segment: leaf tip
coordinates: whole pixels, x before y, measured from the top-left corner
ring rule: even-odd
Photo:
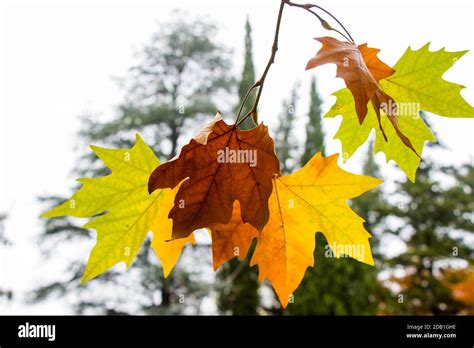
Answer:
[[[375,187],[382,185],[384,182],[384,180],[378,178],[372,177],[372,178],[374,182]]]
[[[163,265],[162,264],[163,271],[163,275],[165,279],[167,279],[171,272],[173,268],[171,267],[166,267]]]
[[[89,148],[95,153],[96,153],[96,151],[100,149],[100,147],[92,144],[89,144]]]
[[[144,144],[144,141],[140,134],[137,131],[135,134],[135,141],[136,139],[135,146],[137,143],[141,143]]]
[[[50,218],[55,216],[52,214],[51,213],[54,208],[50,209],[40,214],[40,218]]]
[[[83,285],[87,282],[93,278],[91,277],[89,272],[85,272],[82,277],[80,281],[80,284]]]

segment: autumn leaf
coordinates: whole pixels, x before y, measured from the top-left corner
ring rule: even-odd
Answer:
[[[97,178],[86,178],[78,179],[82,186],[69,200],[43,214],[42,217],[56,217],[60,216],[89,217],[105,212],[84,225],[84,228],[91,228],[97,230],[97,243],[92,250],[83,275],[82,282],[89,280],[103,273],[119,262],[124,262],[129,267],[139,250],[149,230],[153,232],[152,246],[162,263],[165,276],[169,274],[177,261],[184,245],[189,242],[194,242],[193,236],[177,241],[171,241],[172,222],[167,215],[173,204],[175,194],[177,189],[164,189],[155,191],[152,195],[148,195],[147,188],[149,175],[160,162],[137,133],[135,145],[130,149],[108,149],[95,146],[90,146],[94,152],[113,173],[106,176]]]
[[[233,204],[236,199],[240,202],[242,221],[250,224],[258,230],[262,229],[268,220],[268,199],[272,190],[272,175],[279,172],[279,162],[274,149],[274,142],[269,135],[267,127],[261,124],[251,130],[243,131],[232,125],[226,125],[219,112],[210,124],[205,127],[191,142],[183,147],[178,157],[156,168],[151,175],[149,181],[149,193],[161,188],[172,188],[183,181],[176,195],[174,206],[168,216],[173,219],[173,238],[186,237],[195,230],[216,223],[228,223],[232,216]]]
[[[370,234],[366,231],[363,225],[364,220],[355,213],[347,204],[347,199],[356,197],[380,184],[380,180],[371,177],[352,174],[344,171],[337,166],[337,154],[324,158],[319,152],[304,167],[289,175],[273,179],[274,188],[269,201],[270,219],[258,238],[257,245],[251,261],[251,265],[258,265],[260,282],[266,278],[270,281],[278,295],[282,306],[286,307],[289,297],[298,286],[304,275],[306,268],[314,264],[315,233],[319,231],[324,234],[335,256],[340,257],[345,254],[369,265],[374,265],[369,243]]]
[[[223,264],[232,258],[237,257],[242,261],[246,258],[253,239],[257,238],[259,234],[257,230],[251,225],[242,221],[241,214],[240,205],[238,201],[235,201],[233,207],[233,212],[231,220],[227,224],[217,223],[211,224],[209,228],[211,232],[213,263],[214,270],[216,270]]]
[[[451,288],[452,294],[455,299],[464,303],[468,306],[474,311],[474,273],[468,272],[463,280],[457,283],[453,284],[447,284],[448,288]]]
[[[321,49],[317,52],[316,56],[310,59],[307,64],[306,70],[325,64],[334,63],[337,68],[337,77],[343,78],[347,87],[351,92],[354,98],[355,108],[360,124],[362,124],[367,113],[367,103],[375,96],[375,92],[381,88],[376,81],[387,77],[394,73],[394,70],[384,63],[377,57],[378,49],[370,48],[365,44],[358,46],[352,43],[340,41],[331,37],[323,37],[314,39],[322,43]]]
[[[416,152],[421,155],[426,141],[435,141],[436,139],[421,117],[419,111],[424,110],[450,117],[474,117],[474,109],[460,95],[461,86],[444,80],[441,77],[447,69],[466,52],[429,51],[427,44],[418,50],[414,51],[409,48],[395,65],[396,73],[380,81],[381,86],[398,101],[399,116],[397,120],[401,131],[410,139]],[[351,100],[351,95],[349,89],[343,89],[332,94],[337,98],[335,103],[324,117],[331,118],[338,115],[342,115],[342,122],[334,138],[341,140],[344,161],[348,160],[361,145],[365,143],[373,128],[376,135],[374,153],[383,152],[387,161],[394,160],[412,182],[414,182],[420,158],[403,144],[391,128],[385,126],[389,124],[387,118],[382,116],[382,124],[390,141],[386,142],[378,127],[376,112],[370,107],[363,125],[359,125],[356,111]]]
[[[389,94],[393,96],[395,100],[402,102],[419,103],[419,108],[432,113],[447,117],[474,117],[474,107],[464,100],[460,93],[464,86],[444,80],[442,77],[446,71],[454,65],[468,51],[448,52],[443,48],[437,51],[430,51],[428,43],[417,50],[407,49],[403,55],[394,66],[396,73],[380,82],[383,89]]]

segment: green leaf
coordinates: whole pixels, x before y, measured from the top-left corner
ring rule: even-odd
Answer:
[[[165,276],[167,276],[177,261],[184,245],[189,242],[195,242],[192,237],[171,242],[172,221],[166,217],[174,202],[176,189],[167,189],[157,190],[150,195],[148,193],[148,178],[152,171],[159,165],[159,160],[137,133],[135,145],[130,149],[108,149],[95,146],[90,146],[94,152],[113,173],[103,177],[78,179],[83,185],[69,200],[45,213],[42,217],[54,217],[67,215],[77,217],[89,217],[106,212],[102,215],[95,218],[83,226],[97,230],[97,243],[92,250],[85,269],[82,282],[89,280],[103,273],[119,262],[124,262],[129,267],[139,250],[148,232],[153,230],[153,237],[152,246],[162,261]]]
[[[394,160],[405,173],[411,181],[415,180],[416,171],[420,162],[420,158],[409,148],[401,141],[387,117],[382,113],[381,122],[387,136],[388,141],[385,140],[379,128],[377,118],[374,109],[370,106],[366,117],[362,125],[360,125],[356,114],[352,96],[349,90],[345,88],[332,94],[337,98],[336,102],[324,117],[329,118],[342,114],[342,121],[340,127],[333,138],[341,140],[344,163],[348,160],[360,146],[364,144],[373,129],[376,135],[374,149],[374,153],[383,152],[387,161]],[[420,116],[418,115],[412,117],[400,117],[398,120],[400,129],[411,141],[417,153],[422,154],[422,152],[425,141],[435,141],[435,137]]]
[[[450,117],[474,117],[474,107],[470,105],[461,97],[460,90],[466,87],[442,79],[443,74],[457,62],[468,51],[448,52],[443,49],[436,51],[429,51],[429,42],[418,50],[413,50],[409,47],[404,54],[394,66],[396,72],[391,76],[384,80],[379,81],[383,90],[398,102],[412,102],[419,103],[420,109],[443,116]]]

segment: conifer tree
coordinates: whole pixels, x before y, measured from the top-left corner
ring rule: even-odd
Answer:
[[[236,106],[235,110],[238,112],[241,103],[244,99],[249,89],[256,81],[255,68],[254,69],[253,56],[252,31],[250,21],[248,16],[245,23],[244,54],[244,62],[241,79],[240,79],[238,87],[238,91],[239,101]],[[242,115],[245,115],[250,109],[253,104],[255,97],[253,93],[249,95],[249,96],[242,110]],[[244,121],[240,127],[242,129],[249,129],[254,127],[255,125],[252,118],[250,117]]]
[[[278,126],[275,133],[275,149],[281,164],[281,168],[282,174],[288,174],[298,167],[297,152],[299,146],[295,132],[295,123],[297,115],[297,106],[299,98],[298,94],[299,86],[298,82],[293,85],[289,98],[284,100],[282,104],[282,110],[278,117]]]
[[[400,291],[395,293],[397,305],[388,309],[388,313],[425,315],[458,314],[469,310],[466,304],[456,298],[448,281],[449,275],[460,261],[471,265],[474,260],[474,250],[467,240],[474,231],[472,213],[474,206],[472,195],[474,191],[474,167],[470,164],[458,167],[439,165],[425,157],[417,173],[416,184],[406,181],[399,183],[395,192],[400,195],[400,202],[386,212],[393,217],[397,217],[402,223],[391,232],[405,243],[406,249],[399,255],[387,261],[391,269],[403,270],[403,276],[393,276],[390,281],[399,285]],[[442,185],[440,179],[443,175],[453,182],[448,187]]]
[[[306,144],[300,161],[300,165],[303,166],[310,160],[315,150],[316,151],[321,151],[323,155],[325,155],[324,140],[324,132],[321,121],[322,115],[322,100],[317,90],[316,79],[313,74],[310,86],[310,105],[308,115],[308,120],[306,126]]]

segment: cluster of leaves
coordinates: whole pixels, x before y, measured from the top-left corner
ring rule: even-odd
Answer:
[[[344,78],[347,87],[332,94],[338,99],[324,117],[329,118],[341,115],[343,120],[334,138],[341,140],[344,161],[348,160],[360,146],[364,144],[373,128],[376,134],[374,153],[383,152],[388,160],[394,160],[411,181],[414,182],[424,146],[426,141],[435,142],[435,137],[420,115],[420,111],[426,111],[446,117],[474,117],[474,107],[465,101],[459,93],[463,86],[442,79],[442,75],[468,51],[448,52],[443,49],[436,51],[429,51],[429,43],[417,50],[408,48],[392,69],[377,58],[378,50],[363,45],[357,46],[351,43],[340,42],[332,38],[320,38],[324,46],[308,64],[307,69],[328,62],[336,63],[338,69],[338,76]],[[372,101],[373,108],[367,108],[368,99]],[[333,43],[328,48],[326,42]]]
[[[373,264],[368,239],[370,235],[363,227],[363,220],[348,207],[345,200],[357,196],[379,184],[377,179],[347,173],[337,167],[337,155],[324,158],[318,153],[301,169],[288,176],[279,176],[279,163],[275,154],[273,140],[269,137],[267,128],[261,124],[249,132],[227,125],[218,114],[214,120],[183,148],[178,158],[161,165],[151,150],[138,135],[133,149],[108,149],[92,146],[93,150],[112,171],[109,176],[79,180],[83,185],[69,200],[42,215],[48,217],[68,215],[79,217],[88,217],[103,213],[84,226],[97,230],[97,243],[90,255],[82,281],[92,279],[122,261],[130,266],[149,230],[153,232],[152,246],[163,264],[165,275],[169,274],[179,256],[184,245],[193,242],[193,232],[200,228],[208,228],[211,232],[214,269],[238,255],[241,259],[245,258],[253,238],[259,238],[251,263],[259,265],[260,279],[269,278],[285,306],[290,295],[300,282],[307,267],[313,265],[314,233],[321,230],[333,245],[361,244],[368,253],[352,255],[365,263]],[[218,150],[226,148],[231,150],[242,149],[256,150],[260,164],[253,168],[247,163],[218,163]],[[343,251],[336,249],[335,254],[339,257]]]
[[[239,123],[228,125],[218,113],[181,151],[179,155],[163,165],[137,133],[135,145],[130,149],[108,149],[91,146],[94,152],[112,172],[104,177],[79,179],[83,186],[67,201],[45,213],[44,217],[69,216],[94,218],[83,227],[97,230],[97,243],[92,250],[82,280],[87,281],[101,274],[120,262],[130,265],[137,254],[147,234],[153,232],[152,246],[163,265],[165,276],[170,273],[186,243],[194,243],[194,232],[205,227],[211,235],[214,270],[236,256],[245,260],[253,240],[258,239],[250,263],[258,266],[260,280],[269,279],[285,308],[290,296],[300,283],[307,268],[314,265],[315,232],[323,232],[335,257],[347,255],[369,265],[374,265],[369,243],[370,233],[365,230],[362,219],[347,205],[347,200],[358,196],[380,184],[380,180],[366,176],[352,174],[338,168],[338,154],[327,157],[317,153],[300,169],[286,176],[280,175],[280,164],[275,152],[275,144],[263,122],[249,130],[240,130]],[[329,62],[337,65],[337,76],[344,79],[347,88],[333,93],[338,98],[326,117],[342,115],[343,119],[336,136],[342,143],[345,161],[365,142],[373,127],[376,133],[375,152],[384,151],[387,160],[394,159],[413,182],[426,140],[435,141],[434,136],[419,115],[420,109],[450,117],[473,117],[474,110],[459,94],[461,86],[443,80],[440,76],[466,52],[429,51],[427,45],[416,51],[408,49],[393,68],[376,58],[379,50],[329,37],[317,38],[324,46],[308,63],[307,70]],[[402,109],[403,103],[414,103],[420,107]],[[246,154],[247,160],[239,160],[239,154]],[[254,154],[255,162],[248,161],[249,154]],[[221,159],[222,153],[231,156]]]

